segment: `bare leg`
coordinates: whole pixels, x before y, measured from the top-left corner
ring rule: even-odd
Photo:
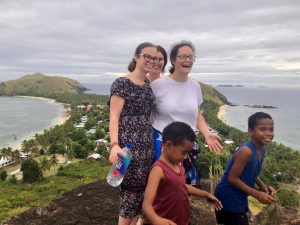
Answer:
[[[127,219],[120,216],[119,217],[118,225],[136,225],[138,218],[138,216],[137,216],[132,219]]]

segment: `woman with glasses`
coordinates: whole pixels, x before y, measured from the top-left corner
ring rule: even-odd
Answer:
[[[154,68],[157,56],[157,47],[150,43],[146,42],[140,44],[136,49],[134,56],[128,67],[130,73],[123,77],[116,79],[112,85],[110,99],[110,123],[109,128],[111,144],[111,150],[109,160],[113,163],[117,161],[118,157],[117,153],[124,147],[127,142],[132,144],[131,151],[133,155],[132,159],[121,185],[120,196],[120,202],[119,225],[124,225],[135,224],[142,209],[143,196],[147,180],[147,174],[152,162],[153,156],[153,149],[152,126],[150,120],[150,116],[153,105],[153,95],[149,81],[146,76]]]
[[[157,79],[161,77],[161,73],[164,73],[164,69],[167,63],[167,54],[165,50],[162,46],[158,45],[157,46],[157,57],[156,57],[154,62],[154,66],[152,70],[152,71],[147,74],[147,77],[150,82],[152,82]]]
[[[158,159],[160,155],[162,142],[161,137],[161,133],[167,125],[175,121],[179,121],[184,122],[190,125],[195,132],[198,128],[204,137],[209,149],[214,152],[219,152],[223,149],[219,142],[221,139],[218,135],[212,134],[209,130],[200,110],[200,106],[203,102],[201,90],[199,83],[191,79],[189,75],[195,60],[195,49],[192,43],[187,41],[181,41],[173,46],[170,53],[170,59],[172,66],[170,70],[170,75],[162,77],[151,83],[151,87],[155,98],[154,101],[154,108],[152,112],[151,118],[154,129],[154,145],[155,150],[154,157],[154,161]],[[200,151],[197,143],[195,143],[192,152],[184,162],[187,178],[187,183],[196,186],[200,186],[200,174],[195,164],[197,156]]]

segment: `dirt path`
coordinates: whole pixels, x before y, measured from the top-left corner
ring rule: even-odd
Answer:
[[[118,189],[109,187],[105,181],[98,181],[91,184],[81,186],[73,191],[65,193],[61,198],[54,201],[45,207],[32,209],[9,221],[7,224],[12,225],[76,225],[114,225],[117,223],[118,215]]]

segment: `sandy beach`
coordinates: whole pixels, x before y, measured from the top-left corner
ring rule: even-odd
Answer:
[[[228,106],[229,105],[222,105],[221,107],[220,105],[219,111],[217,115],[217,116],[221,121],[225,122],[225,116]]]

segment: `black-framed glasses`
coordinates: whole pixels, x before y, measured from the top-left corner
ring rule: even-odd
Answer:
[[[196,57],[195,55],[187,55],[183,54],[185,55],[177,55],[176,57],[180,59],[181,60],[185,60],[190,59],[188,60],[194,61]]]
[[[144,59],[146,62],[150,62],[153,61],[154,63],[158,63],[163,60],[163,58],[157,57],[152,57],[151,55],[147,54],[139,54],[137,55],[142,55]]]

